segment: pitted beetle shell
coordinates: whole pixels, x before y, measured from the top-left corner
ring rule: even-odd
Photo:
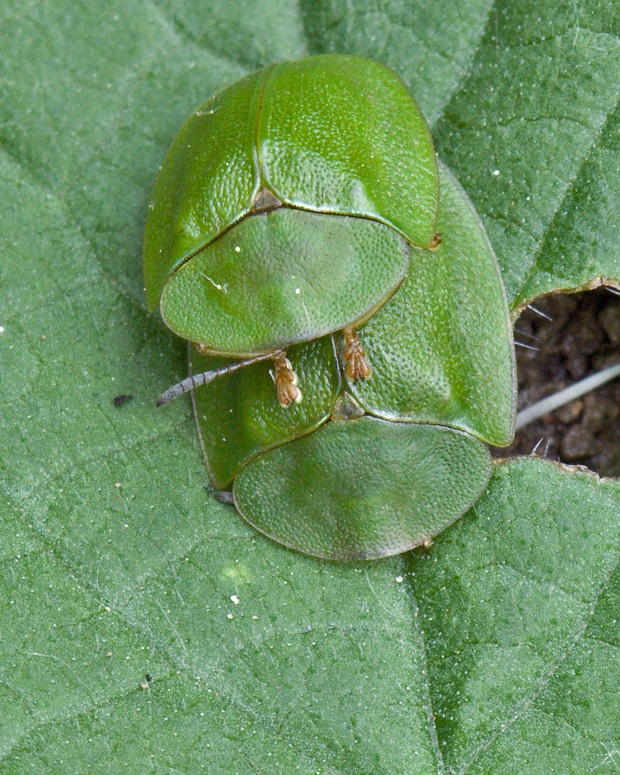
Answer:
[[[358,56],[325,55],[274,65],[247,77],[214,96],[191,116],[168,152],[154,188],[145,235],[145,272],[147,299],[152,310],[161,302],[163,317],[172,330],[206,346],[211,352],[232,355],[251,354],[313,338],[366,319],[396,290],[404,274],[403,256],[408,244],[427,247],[434,239],[438,194],[437,166],[431,137],[421,112],[401,79],[388,68]],[[358,228],[400,244],[374,253],[382,262],[371,268],[359,250]],[[228,339],[212,329],[211,313],[214,303],[220,306],[214,316],[227,327],[236,318],[249,316],[250,330]],[[314,278],[323,274],[326,262],[343,278],[339,294],[325,299]],[[328,254],[306,249],[306,287],[295,283],[300,262],[298,243],[320,238],[329,250]],[[299,322],[303,298],[315,293],[305,306],[332,305],[331,321],[318,320],[309,308],[305,329]],[[267,281],[273,300],[247,312],[261,283]],[[283,227],[271,228],[273,253],[266,249],[264,219]],[[338,216],[356,216],[353,227],[338,223]],[[258,248],[251,253],[243,245],[253,238]],[[276,330],[265,330],[270,311]],[[347,298],[346,275],[354,278]],[[240,288],[238,276],[245,276],[245,286]],[[287,319],[294,318],[287,336]],[[288,297],[298,289],[300,298]]]

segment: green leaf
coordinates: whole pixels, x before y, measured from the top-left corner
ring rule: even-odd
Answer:
[[[516,309],[537,296],[561,289],[584,287],[601,277],[617,283],[620,272],[620,255],[618,251],[619,155],[620,42],[616,10],[613,4],[594,2],[570,3],[560,7],[550,1],[534,6],[524,2],[502,4],[492,13],[464,83],[445,108],[435,130],[440,153],[456,173],[483,218],[503,270],[509,298]]]
[[[411,87],[434,128],[438,148],[477,206],[499,258],[513,309],[539,293],[620,277],[618,238],[620,45],[615,6],[606,2],[438,2],[431,4],[269,0],[231,3],[45,0],[31,5],[8,0],[0,7],[0,248],[0,439],[0,770],[7,773],[211,772],[216,773],[513,773],[613,773],[620,766],[619,633],[619,484],[530,458],[500,466],[479,506],[441,536],[427,553],[363,565],[330,564],[295,554],[256,534],[230,508],[212,501],[189,406],[181,401],[157,412],[152,404],[162,389],[186,374],[185,350],[145,308],[141,251],[148,197],[164,154],[186,116],[217,89],[272,61],[326,51],[365,54],[395,67]],[[120,392],[136,398],[118,409],[111,401]]]
[[[533,773],[613,771],[620,728],[620,707],[617,700],[620,678],[616,668],[620,631],[618,624],[619,558],[618,500],[620,488],[617,482],[603,481],[586,471],[524,457],[498,467],[491,485],[471,514],[437,542],[436,553],[411,564],[413,587],[422,614],[431,698],[440,745],[447,771],[481,773],[529,772]]]

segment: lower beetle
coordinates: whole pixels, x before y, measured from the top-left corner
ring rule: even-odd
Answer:
[[[405,551],[428,541],[470,508],[487,486],[492,464],[485,442],[505,447],[513,436],[516,392],[512,330],[504,289],[494,253],[474,209],[451,173],[437,162],[427,126],[405,85],[388,68],[358,57],[328,55],[277,65],[247,77],[210,99],[186,122],[165,160],[153,194],[145,241],[146,293],[152,308],[159,303],[168,327],[197,346],[190,349],[191,376],[162,396],[160,404],[191,388],[198,427],[212,483],[252,525],[284,545],[321,557],[345,560],[377,558]]]

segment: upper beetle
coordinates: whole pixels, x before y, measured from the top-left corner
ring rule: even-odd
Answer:
[[[432,139],[423,116],[402,80],[388,68],[358,56],[327,55],[273,65],[219,92],[190,116],[167,154],[155,186],[147,220],[144,259],[147,299],[152,310],[159,304],[165,324],[178,335],[197,344],[201,352],[246,359],[265,354],[274,358],[278,400],[283,406],[301,400],[301,393],[284,352],[289,346],[342,330],[345,340],[343,355],[349,377],[358,379],[369,376],[370,366],[356,332],[399,287],[408,269],[411,246],[430,248],[437,244],[438,170]]]

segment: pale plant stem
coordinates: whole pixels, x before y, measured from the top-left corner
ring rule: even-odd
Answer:
[[[519,412],[516,421],[516,430],[551,412],[614,379],[620,375],[620,363],[595,373],[575,383],[569,387],[551,395]]]

